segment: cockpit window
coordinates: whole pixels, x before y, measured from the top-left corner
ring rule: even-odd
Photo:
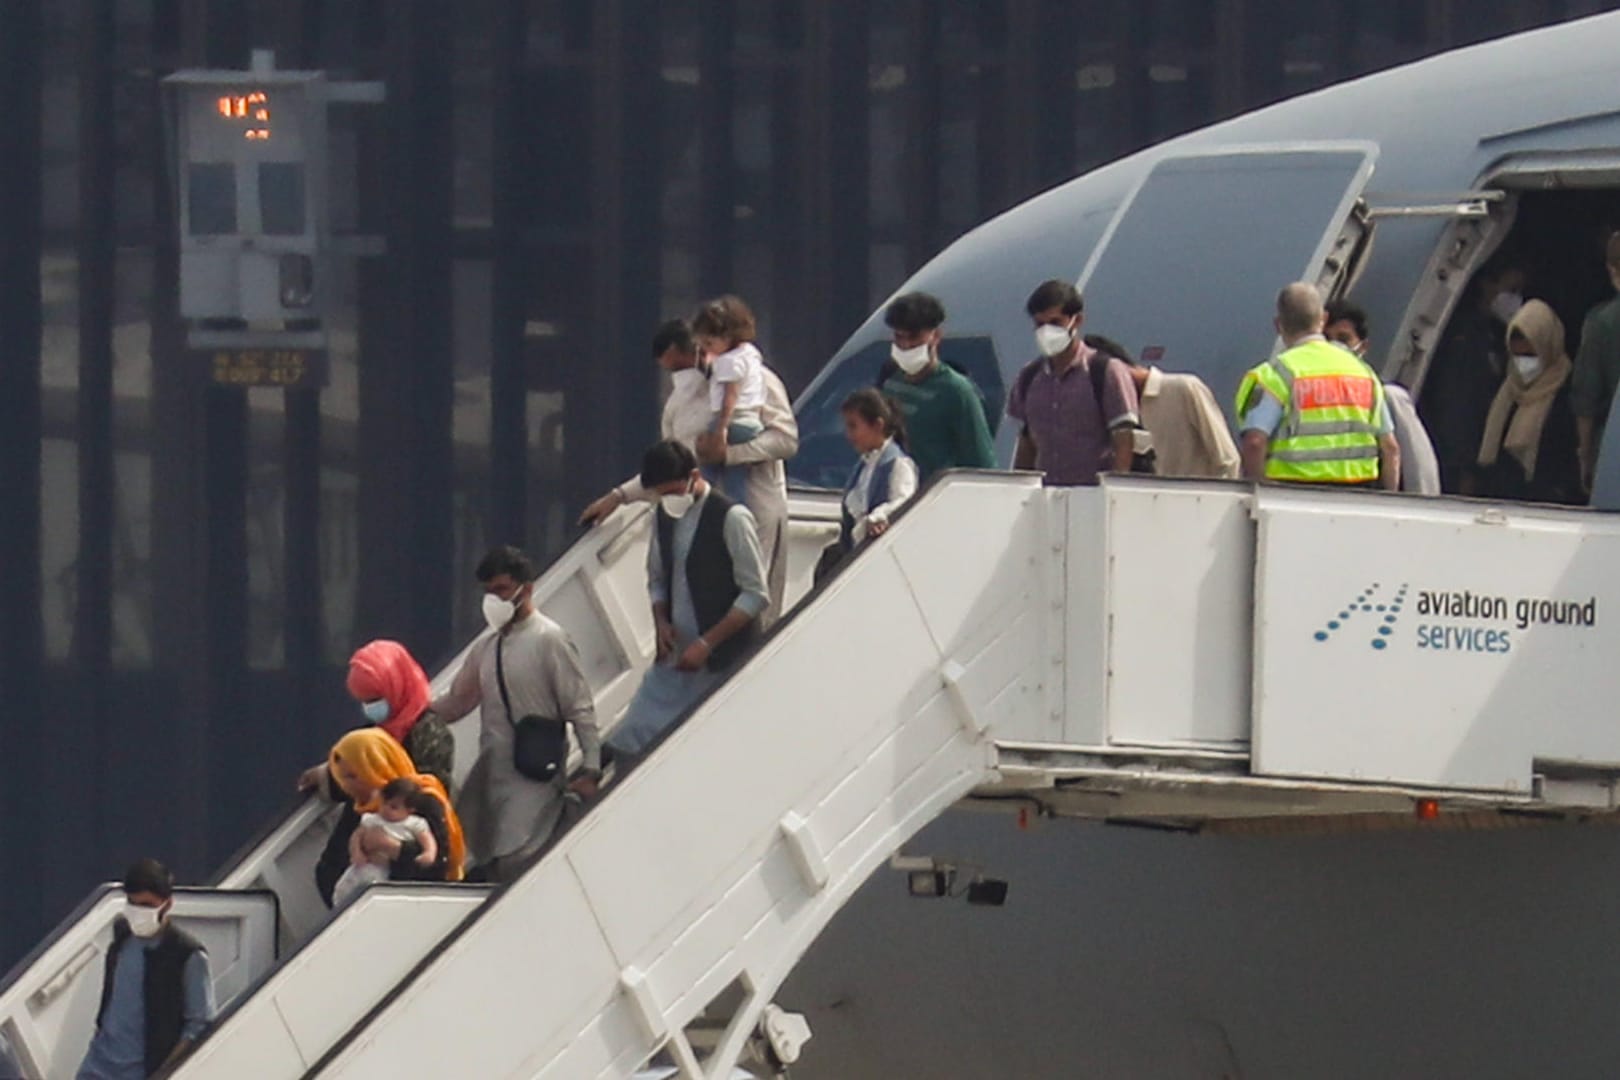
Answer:
[[[807,486],[836,489],[843,488],[856,458],[845,437],[840,407],[844,399],[855,390],[875,385],[889,362],[890,342],[884,340],[871,343],[845,359],[797,411],[800,439],[799,453],[787,463],[791,481]],[[940,350],[941,360],[969,376],[979,394],[993,436],[1003,413],[1005,388],[994,347],[989,337],[944,338]]]

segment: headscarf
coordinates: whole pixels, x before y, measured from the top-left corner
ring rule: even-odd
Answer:
[[[341,777],[340,762],[376,793],[394,779],[408,778],[441,803],[446,827],[449,860],[447,878],[453,881],[461,881],[466,852],[460,821],[441,782],[431,775],[419,773],[399,742],[384,732],[374,727],[354,730],[343,736],[331,749],[328,765],[333,778]],[[376,810],[381,800],[375,793],[368,802],[354,801],[354,808],[362,813]]]
[[[404,646],[391,640],[375,640],[361,647],[351,657],[347,683],[348,690],[359,702],[386,700],[390,707],[389,717],[378,726],[402,743],[431,702],[431,692],[428,680],[421,667]]]
[[[1539,300],[1529,300],[1524,303],[1509,325],[1506,337],[1510,341],[1516,331],[1530,342],[1542,363],[1542,370],[1527,384],[1510,360],[1507,375],[1488,412],[1477,460],[1482,467],[1494,465],[1503,449],[1520,463],[1527,480],[1534,478],[1542,432],[1556,396],[1571,375],[1572,365],[1565,351],[1565,333],[1562,321],[1549,305]]]

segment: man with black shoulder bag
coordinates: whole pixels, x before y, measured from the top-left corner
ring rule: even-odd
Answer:
[[[595,717],[593,692],[580,666],[576,649],[561,626],[534,609],[533,586],[537,575],[530,559],[516,547],[503,546],[488,553],[475,572],[484,590],[483,612],[493,634],[477,642],[447,693],[432,703],[432,709],[448,723],[462,719],[475,707],[480,709],[479,755],[456,802],[467,841],[487,881],[508,881],[535,854],[550,842],[572,797],[586,802],[595,797],[600,779],[600,734]],[[584,766],[570,779],[568,775],[569,728],[580,745]]]

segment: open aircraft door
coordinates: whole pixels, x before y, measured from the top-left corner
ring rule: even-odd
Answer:
[[[1173,156],[1159,161],[1124,202],[1081,275],[1088,329],[1115,339],[1146,361],[1174,370],[1197,370],[1225,406],[1245,371],[1268,355],[1276,344],[1272,321],[1277,290],[1293,280],[1315,281],[1330,293],[1353,274],[1356,258],[1368,242],[1368,220],[1358,205],[1378,154],[1373,144],[1336,142],[1275,144]]]

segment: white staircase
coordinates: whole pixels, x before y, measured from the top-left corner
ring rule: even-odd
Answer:
[[[384,1077],[404,1070],[435,1076],[584,1078],[628,1076],[662,1047],[685,1076],[729,1076],[776,989],[825,924],[867,876],[923,825],[994,776],[993,729],[1043,707],[1035,621],[1041,617],[1032,519],[1045,511],[1036,479],[1008,475],[956,476],[925,495],[879,545],[808,603],[543,860],[469,919],[316,1074],[325,1077]],[[713,1003],[728,1020],[702,1060],[685,1032],[689,1025],[712,1026]],[[455,1038],[445,1038],[445,1018],[454,1016]]]
[[[282,1062],[291,1076],[319,1056],[488,892],[482,889],[381,889],[333,918],[315,890],[313,870],[339,809],[322,798],[309,798],[279,817],[244,847],[206,889],[178,893],[177,918],[209,935],[221,1021],[178,1075],[284,1075],[269,1063]],[[626,704],[651,656],[652,627],[645,597],[645,545],[650,526],[649,507],[638,505],[616,513],[608,522],[585,533],[535,586],[538,605],[570,630],[594,689],[599,717],[609,725]],[[0,983],[0,1033],[28,1077],[72,1077],[88,1044],[112,920],[122,904],[121,892],[102,885]],[[837,505],[834,497],[794,494],[788,536],[790,603],[808,591],[811,570],[822,547],[836,535]],[[252,1032],[269,1017],[285,1028],[284,1055],[247,1074],[235,1070],[235,1047],[259,1044]],[[346,963],[356,940],[391,949],[387,963],[373,963],[361,983],[332,976],[332,965]],[[477,712],[455,726],[457,777],[464,778],[477,753]],[[448,687],[472,643],[432,679],[435,693]],[[252,945],[238,943],[225,928],[244,923]],[[352,991],[330,1001],[324,996],[337,984]],[[294,1003],[311,1001],[313,1014]]]
[[[780,1054],[804,1039],[770,999],[820,930],[867,876],[928,821],[965,796],[1009,796],[1040,813],[1198,827],[1261,819],[1309,824],[1373,814],[1425,821],[1457,812],[1595,815],[1620,808],[1620,733],[1609,712],[1620,691],[1620,517],[1479,502],[1117,477],[1094,489],[1044,489],[1029,475],[960,473],[932,486],[883,537],[783,621],[762,647],[522,878],[490,898],[447,890],[437,912],[408,890],[386,890],[348,910],[232,1010],[178,1075],[379,1078],[401,1075],[576,1078],[629,1076],[660,1054],[655,1073],[728,1078],[741,1061],[772,1063],[759,1032],[774,1031]],[[593,532],[541,580],[541,605],[571,632],[610,724],[650,660],[643,510]],[[313,803],[269,833],[224,880],[275,889],[284,931],[302,941],[324,916],[305,893],[325,819]],[[21,1012],[32,996],[87,996],[100,982],[95,950],[66,965],[55,940],[0,993],[0,1032],[53,1062],[77,1059]],[[796,503],[793,596],[830,532],[835,503]],[[332,973],[390,951],[363,979]]]

